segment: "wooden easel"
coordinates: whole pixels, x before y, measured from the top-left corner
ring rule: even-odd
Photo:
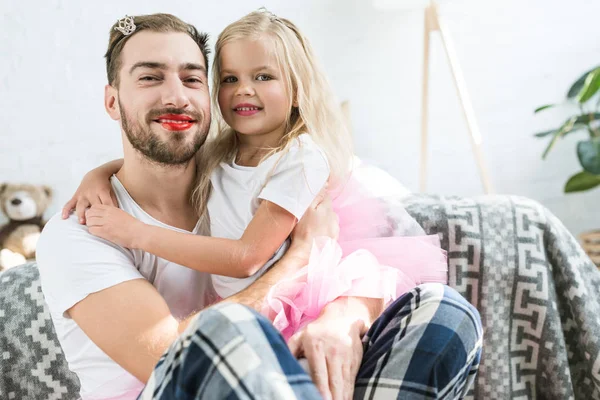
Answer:
[[[424,35],[423,84],[421,134],[421,155],[420,178],[420,192],[426,192],[427,162],[428,97],[429,83],[429,67],[430,37],[433,32],[440,31],[443,45],[448,59],[459,98],[469,131],[471,144],[478,168],[485,194],[494,193],[484,161],[481,146],[481,136],[459,63],[448,30],[438,12],[438,5],[432,0],[425,10]]]

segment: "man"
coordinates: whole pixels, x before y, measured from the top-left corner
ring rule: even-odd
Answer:
[[[272,285],[305,265],[313,236],[337,236],[337,224],[328,200],[313,205],[293,233],[291,247],[283,258],[254,284],[225,302],[198,312],[215,300],[208,275],[172,263],[145,252],[123,248],[93,236],[74,216],[66,221],[55,215],[42,234],[37,253],[43,289],[60,341],[71,369],[80,377],[82,399],[134,399],[145,387],[141,398],[321,398],[357,398],[424,397],[456,397],[466,393],[477,369],[481,345],[481,328],[478,313],[452,289],[439,285],[422,285],[393,303],[384,311],[380,299],[340,298],[325,307],[320,317],[285,343],[267,319],[256,313]],[[144,222],[198,235],[201,224],[189,200],[196,177],[195,154],[206,138],[211,117],[207,73],[207,37],[172,15],[157,14],[122,19],[112,28],[106,57],[108,81],[105,91],[105,107],[110,116],[121,123],[125,162],[111,182],[120,207]],[[305,357],[312,373],[309,378],[295,358]]]

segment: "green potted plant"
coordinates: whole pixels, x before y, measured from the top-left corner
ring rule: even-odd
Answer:
[[[585,191],[600,186],[600,66],[587,72],[572,84],[567,94],[566,102],[573,102],[578,106],[579,112],[568,119],[557,129],[536,133],[535,136],[540,138],[551,137],[542,157],[544,160],[559,139],[576,132],[587,132],[587,139],[578,141],[576,151],[582,170],[569,178],[564,187],[566,193]],[[580,238],[584,249],[596,265],[600,268],[600,231],[581,233]],[[557,106],[558,104],[549,104],[536,108],[535,113]]]
[[[578,106],[579,112],[568,119],[557,129],[536,133],[536,137],[543,138],[550,137],[550,141],[542,156],[544,160],[559,139],[576,132],[584,132],[588,133],[588,138],[577,143],[577,154],[582,170],[569,178],[564,188],[565,193],[584,191],[600,186],[600,96],[596,96],[600,91],[600,66],[586,73],[573,83],[568,92],[566,102],[574,103]],[[560,104],[549,104],[536,108],[535,114],[556,106]]]

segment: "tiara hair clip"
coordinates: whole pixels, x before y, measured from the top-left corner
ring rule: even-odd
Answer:
[[[136,29],[136,25],[134,23],[134,18],[126,15],[125,17],[120,19],[114,29],[120,31],[124,36],[128,36],[133,33]]]

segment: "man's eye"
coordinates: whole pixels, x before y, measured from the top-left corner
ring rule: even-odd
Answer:
[[[223,77],[222,83],[232,83],[237,82],[237,78],[233,76],[228,76],[224,78]]]
[[[202,80],[198,78],[188,78],[184,81],[186,82],[196,84],[202,83]]]
[[[256,77],[256,80],[261,81],[268,81],[274,79],[270,76],[265,74],[261,74]]]
[[[158,81],[158,78],[157,77],[149,76],[144,76],[139,79],[142,81]]]

